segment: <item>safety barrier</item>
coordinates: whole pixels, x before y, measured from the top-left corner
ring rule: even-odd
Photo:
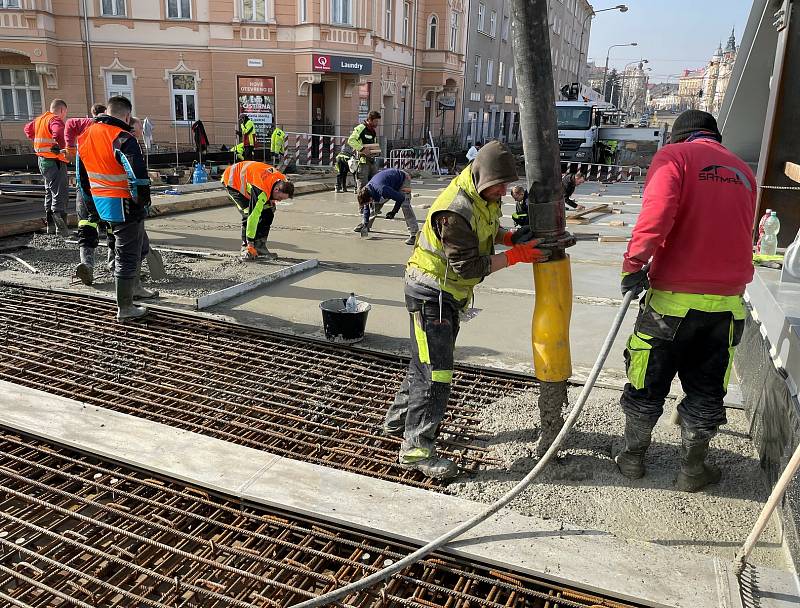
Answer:
[[[424,148],[403,148],[390,150],[387,166],[408,171],[428,171],[432,173],[437,173],[437,168],[438,148],[428,147]]]
[[[561,163],[562,173],[570,172],[575,173],[579,171],[583,173],[588,181],[616,182],[629,181],[633,181],[644,176],[643,168],[636,166],[629,166],[563,161]]]

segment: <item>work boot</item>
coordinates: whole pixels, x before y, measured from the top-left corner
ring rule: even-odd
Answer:
[[[107,261],[106,266],[110,273],[113,275],[115,268],[115,251],[114,247],[108,247],[107,256]]]
[[[141,271],[142,261],[140,259],[137,265],[136,272],[136,276],[134,280],[133,297],[135,299],[146,299],[158,297],[159,292],[155,290],[150,290],[144,287],[141,282]]]
[[[414,245],[416,242],[416,237],[417,237],[416,233],[414,233],[409,236],[404,242],[405,244],[410,245]]]
[[[369,230],[369,225],[362,225],[360,229],[360,234],[362,238],[365,238],[369,236],[370,228]]]
[[[452,461],[448,459],[438,457],[435,451],[431,451],[420,448],[415,448],[399,456],[398,462],[403,468],[421,471],[425,476],[441,480],[456,477],[459,472],[458,466]],[[423,453],[431,455],[426,456],[422,456]]]
[[[266,239],[255,239],[254,245],[259,256],[263,256],[269,260],[278,258],[278,256],[270,251],[267,247],[266,243]]]
[[[93,248],[82,246],[79,251],[81,261],[76,270],[76,275],[84,285],[91,286],[93,283],[95,259],[95,251]]]
[[[396,214],[396,212],[392,211],[390,211],[386,213],[385,218],[388,220],[392,220],[395,218]]]
[[[53,213],[53,219],[55,226],[55,233],[59,236],[66,238],[69,234],[69,229],[66,222],[67,214],[57,214]]]
[[[359,223],[353,230],[353,232],[359,233],[361,232],[363,227],[363,223]]]
[[[644,477],[646,470],[644,464],[645,455],[651,443],[651,436],[654,425],[642,419],[626,415],[626,421],[624,433],[624,447],[614,458],[620,472],[629,479],[638,479]]]
[[[135,278],[116,278],[115,282],[117,306],[118,306],[117,319],[120,323],[141,318],[148,314],[148,309],[133,305],[133,296],[136,280]]]
[[[46,213],[46,234],[51,235],[56,234],[56,226],[54,221],[53,212],[48,210]]]
[[[385,436],[398,437],[402,438],[404,434],[404,426],[397,427],[393,427],[388,425],[384,423],[381,428],[382,432]]]
[[[158,250],[150,248],[147,254],[144,258],[148,265],[149,273],[151,280],[163,280],[167,278],[167,274],[164,265],[163,258]]]
[[[696,492],[711,484],[719,483],[722,475],[718,467],[705,462],[708,452],[710,440],[714,436],[715,432],[704,431],[688,428],[682,420],[681,427],[681,467],[676,480],[676,488],[681,491],[690,492]]]

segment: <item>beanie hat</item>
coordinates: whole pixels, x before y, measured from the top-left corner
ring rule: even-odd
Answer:
[[[501,142],[494,140],[481,147],[472,164],[472,173],[473,181],[479,194],[484,190],[492,186],[502,183],[510,183],[518,180],[518,175],[516,169],[516,161],[512,153]]]
[[[704,132],[713,135],[718,141],[722,140],[716,120],[710,113],[698,110],[686,110],[677,117],[672,128],[671,139],[671,143],[678,143],[686,140],[693,134],[699,132]]]

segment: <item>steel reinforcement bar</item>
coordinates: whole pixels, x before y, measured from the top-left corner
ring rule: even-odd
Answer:
[[[175,481],[152,478],[147,474],[39,441],[7,433],[0,435],[0,598],[9,605],[33,608],[72,606],[87,608],[143,607],[156,608],[287,607],[374,572],[413,550],[407,545],[320,522],[227,500]],[[348,607],[493,608],[628,608],[632,606],[537,580],[527,576],[436,554],[389,579],[383,586],[353,594],[339,605]]]
[[[434,490],[442,484],[397,465],[400,438],[383,435],[381,423],[405,373],[406,360],[401,357],[343,348],[319,342],[170,311],[153,311],[146,321],[121,326],[114,319],[114,303],[98,298],[22,287],[0,286],[0,379],[292,458]],[[463,368],[456,370],[446,417],[441,429],[442,454],[452,458],[467,472],[495,464],[480,443],[487,435],[481,428],[480,409],[497,399],[536,387],[534,380],[511,374]]]

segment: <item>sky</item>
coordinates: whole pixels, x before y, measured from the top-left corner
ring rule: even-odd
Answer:
[[[678,75],[683,69],[702,67],[708,62],[721,41],[724,47],[734,27],[739,45],[753,2],[745,0],[589,0],[596,11],[623,3],[630,9],[626,12],[610,11],[599,13],[593,18],[588,55],[589,60],[603,66],[610,45],[637,42],[638,47],[619,47],[611,49],[609,68],[616,67],[619,71],[628,63],[644,58],[649,59],[650,82],[678,82],[675,78],[667,79],[671,75]]]

